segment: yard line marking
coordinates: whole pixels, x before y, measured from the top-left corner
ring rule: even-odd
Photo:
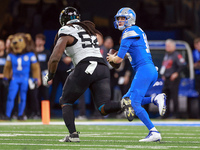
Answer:
[[[8,137],[21,136],[28,136],[26,137],[31,136],[29,137],[34,136],[32,137],[36,136],[47,137],[47,136],[60,137],[66,136],[66,134],[16,134],[16,133],[14,134],[10,133],[10,134],[8,133],[6,134],[0,134],[0,137]],[[108,136],[101,134],[96,134],[94,135],[93,133],[92,137],[98,138],[99,137],[105,137],[120,138],[131,138],[129,137],[136,138],[140,138],[144,137],[142,135],[140,136],[125,136],[110,134],[109,136],[107,135]],[[180,137],[170,137],[166,136],[168,137],[162,137],[165,139],[171,139],[175,138],[177,139],[181,138],[185,139],[183,138],[194,139],[200,139],[200,137],[188,137],[190,136],[186,137],[185,136],[183,137],[184,136]],[[86,137],[90,136],[91,138],[91,134],[81,134],[80,137]],[[1,138],[0,139],[1,141]]]
[[[75,144],[68,144],[70,143],[64,144],[34,144],[30,143],[32,144],[26,143],[0,143],[0,145],[24,145],[28,146],[32,145],[32,146],[36,145],[39,146],[37,145],[44,146],[63,146],[67,147],[65,146],[80,147],[78,146],[83,147],[108,147],[106,148],[110,147],[125,148],[126,148],[143,149],[141,148],[149,149],[165,149],[176,148],[191,149],[200,149],[200,146],[149,146],[133,145],[123,145],[125,146],[119,145],[85,145],[87,144],[83,145],[74,143]]]
[[[100,121],[102,122],[96,121],[85,121],[83,122],[75,122],[76,125],[108,125],[127,126],[144,126],[144,124],[140,121],[126,122],[128,121]],[[200,127],[200,121],[153,121],[153,124],[156,126],[187,126]],[[0,122],[0,125],[42,125],[42,122]],[[61,122],[50,122],[50,125],[65,125],[63,121]]]
[[[81,142],[90,142],[94,141],[95,143],[95,141],[104,142],[123,142],[121,143],[126,142],[124,143],[129,142],[133,142],[138,143],[138,140],[81,140]],[[25,138],[27,139],[12,139],[13,142],[14,141],[27,141],[25,142],[30,141],[49,141],[54,142],[58,140],[52,139],[40,139],[42,138],[38,139],[29,139]],[[191,143],[195,144],[199,144],[200,142],[200,141],[168,141],[164,140],[164,142],[169,143],[187,143],[191,144]],[[6,138],[2,139],[4,141],[10,141],[11,139],[4,139]],[[0,140],[1,142],[1,138]]]

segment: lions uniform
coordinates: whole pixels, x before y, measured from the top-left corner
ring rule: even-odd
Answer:
[[[12,65],[13,75],[12,73],[12,78],[10,82],[9,89],[9,93],[7,99],[6,114],[10,119],[14,105],[14,101],[18,91],[19,91],[20,96],[21,100],[18,106],[18,116],[22,116],[26,105],[26,96],[28,88],[28,82],[30,71],[31,65],[32,63],[36,63],[37,61],[35,54],[32,52],[27,52],[29,53],[21,54],[17,54],[15,55],[11,53],[7,55],[7,61],[11,61]]]
[[[125,54],[128,53],[128,56],[131,64],[136,73],[133,81],[129,90],[123,97],[128,97],[131,99],[133,108],[134,109],[137,116],[143,121],[143,113],[140,112],[146,112],[142,106],[142,101],[148,89],[151,88],[156,81],[158,76],[158,73],[152,61],[152,60],[145,33],[139,27],[135,25],[125,29],[122,34],[122,38],[121,43],[117,57],[124,58]],[[147,127],[150,129],[153,127],[153,123],[149,122]]]
[[[161,116],[165,114],[166,107],[165,100],[165,94],[158,94],[155,98],[148,97],[144,97],[148,89],[151,88],[156,81],[158,76],[158,73],[153,63],[146,35],[142,29],[135,25],[136,15],[134,11],[131,8],[125,7],[119,10],[115,16],[115,20],[114,24],[115,28],[116,28],[122,31],[122,35],[120,47],[117,55],[119,60],[124,58],[126,54],[127,54],[133,69],[136,71],[135,75],[130,88],[127,93],[122,97],[131,99],[131,104],[135,112],[138,117],[146,126],[150,130],[149,135],[145,138],[138,141],[142,142],[146,142],[159,141],[162,139],[160,134],[154,126],[151,121],[147,112],[142,106],[146,104],[153,103],[159,107],[159,112]],[[131,112],[131,110],[128,111]]]

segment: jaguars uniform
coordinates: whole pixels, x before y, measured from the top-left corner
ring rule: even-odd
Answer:
[[[63,55],[63,51],[72,58],[72,61],[74,65],[74,69],[68,76],[64,85],[62,95],[60,99],[60,103],[62,108],[62,113],[65,124],[69,131],[70,135],[58,141],[61,142],[80,142],[79,136],[75,126],[75,118],[73,106],[74,102],[84,93],[87,88],[91,88],[90,89],[94,103],[102,115],[106,115],[112,112],[116,112],[122,109],[124,105],[121,101],[119,102],[110,101],[111,94],[110,85],[110,73],[109,69],[100,52],[96,35],[98,34],[101,35],[101,34],[95,27],[94,23],[88,21],[84,21],[80,22],[80,14],[75,8],[71,7],[67,7],[61,11],[59,20],[62,27],[59,30],[55,40],[58,39],[59,42],[57,42],[49,61],[48,66],[48,73],[45,77],[46,82],[52,80],[55,74],[60,57],[58,57],[57,52],[59,56]],[[62,36],[67,36],[69,37],[62,38]],[[66,42],[68,44],[65,46]]]
[[[29,53],[21,54],[17,54],[15,55],[11,53],[7,55],[7,61],[10,61],[12,65],[12,72],[13,70],[12,78],[10,82],[9,89],[9,93],[7,99],[6,112],[6,116],[10,118],[14,105],[14,101],[18,91],[19,91],[20,96],[21,100],[19,103],[18,108],[18,116],[22,116],[26,105],[26,96],[28,88],[28,82],[31,66],[32,63],[37,63],[37,60],[35,54],[32,52],[27,52]]]
[[[60,100],[61,105],[62,104],[73,104],[84,92],[89,86],[91,90],[91,91],[94,95],[95,103],[97,107],[100,111],[102,105],[105,104],[106,101],[110,99],[110,79],[109,70],[100,52],[100,48],[99,48],[96,36],[91,36],[88,34],[86,32],[81,26],[77,25],[72,25],[74,26],[64,26],[59,29],[58,34],[59,37],[68,35],[74,37],[74,41],[72,45],[67,46],[65,50],[66,55],[70,56],[72,59],[73,64],[75,67],[68,77],[64,86],[63,91],[64,91]],[[95,88],[98,88],[99,90],[94,93]]]

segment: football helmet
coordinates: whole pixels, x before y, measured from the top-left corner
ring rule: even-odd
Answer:
[[[66,8],[62,10],[60,14],[59,21],[62,27],[63,26],[67,24],[76,22],[80,22],[80,15],[76,8],[72,7],[66,7]]]
[[[130,26],[135,25],[136,18],[136,14],[135,13],[132,9],[127,7],[124,7],[120,9],[114,17],[115,18],[114,25],[115,28],[120,30],[124,30],[125,28]],[[125,17],[124,25],[123,26],[119,26],[118,16],[119,17]]]

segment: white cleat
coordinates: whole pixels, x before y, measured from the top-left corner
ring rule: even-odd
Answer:
[[[164,93],[160,94],[159,94],[153,98],[153,103],[158,106],[159,110],[159,112],[160,116],[164,116],[164,115],[166,111],[166,94]]]
[[[154,142],[161,141],[162,138],[160,133],[157,131],[150,131],[148,135],[143,139],[139,140],[139,142]]]

